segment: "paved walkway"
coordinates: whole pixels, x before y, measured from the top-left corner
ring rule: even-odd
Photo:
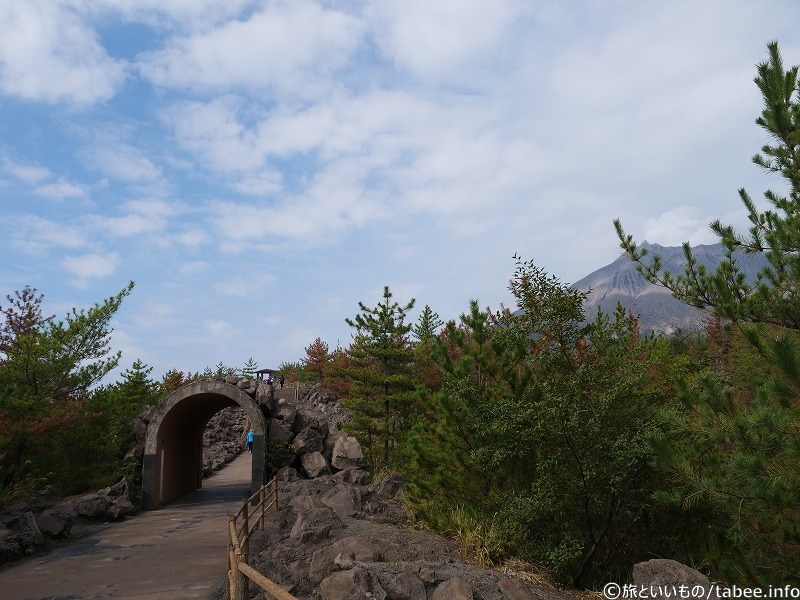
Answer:
[[[92,525],[82,528],[75,537],[47,555],[28,559],[0,568],[0,600],[83,600],[104,598],[127,599],[174,600],[211,597],[225,582],[228,517],[238,508],[239,502],[249,494],[251,460],[246,452],[215,475],[205,480],[202,488],[159,510],[145,512],[117,523]]]

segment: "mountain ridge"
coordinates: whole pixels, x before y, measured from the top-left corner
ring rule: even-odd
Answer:
[[[611,315],[619,302],[639,318],[640,327],[643,332],[672,333],[680,329],[693,331],[701,328],[711,316],[710,312],[690,306],[674,298],[669,290],[648,282],[636,269],[636,264],[625,253],[613,262],[596,270],[573,284],[572,287],[588,294],[584,307],[587,319],[592,320],[600,308]],[[639,246],[647,249],[650,255],[658,254],[662,256],[664,270],[675,274],[683,272],[687,264],[682,247],[664,246],[645,242]],[[725,258],[726,248],[720,244],[692,246],[692,251],[697,263],[704,266],[712,273]],[[765,255],[740,253],[735,256],[737,264],[750,282],[754,282],[758,273],[766,264]]]

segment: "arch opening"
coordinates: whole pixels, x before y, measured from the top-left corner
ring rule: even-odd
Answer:
[[[175,390],[159,404],[146,432],[143,462],[142,495],[142,510],[151,510],[177,499],[201,487],[202,482],[203,438],[205,427],[211,417],[224,408],[237,405],[241,407],[251,422],[254,434],[251,476],[251,490],[254,494],[264,482],[266,420],[258,404],[248,395],[233,385],[215,381],[203,381],[190,384]]]

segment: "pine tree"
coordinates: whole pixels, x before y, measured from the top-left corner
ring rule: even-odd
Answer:
[[[317,381],[321,381],[328,366],[331,360],[331,356],[328,344],[317,337],[310,345],[305,348],[306,356],[302,358],[302,362],[304,369],[314,374]]]
[[[87,411],[87,400],[91,394],[90,389],[117,366],[121,353],[113,353],[110,348],[111,320],[133,288],[132,282],[117,294],[87,309],[74,308],[61,320],[41,316],[42,295],[29,287],[7,298],[10,306],[0,308],[4,318],[0,326],[0,502],[16,496],[19,490],[28,489],[23,478],[37,482],[36,471],[47,473],[49,469],[40,463],[47,446],[71,431],[78,430],[77,424],[86,425],[98,416]],[[22,468],[29,460],[33,466],[31,471]],[[63,460],[63,450],[56,448],[58,459]]]
[[[242,378],[251,380],[255,378],[256,371],[258,370],[258,364],[251,355],[248,359],[241,371]]]
[[[623,230],[619,220],[614,221],[622,247],[638,264],[639,271],[650,281],[668,287],[676,297],[692,305],[705,308],[732,324],[755,352],[746,361],[709,369],[698,381],[685,383],[683,410],[670,412],[666,415],[674,433],[672,443],[662,446],[662,459],[675,471],[682,501],[689,505],[707,501],[725,515],[723,543],[714,541],[720,551],[709,559],[732,582],[775,584],[800,581],[800,481],[796,466],[800,457],[798,401],[800,390],[800,89],[797,65],[785,71],[777,42],[768,43],[768,59],[758,65],[755,82],[761,92],[764,108],[756,122],[772,139],[752,161],[767,172],[780,175],[789,192],[785,196],[769,189],[764,195],[773,208],[761,212],[744,189],[738,191],[752,225],[744,236],[717,220],[710,225],[727,250],[727,260],[712,274],[696,263],[688,244],[683,244],[688,267],[678,275],[663,271],[659,255],[647,262],[646,253]],[[764,253],[768,262],[754,286],[748,283],[735,262],[739,253]],[[768,375],[756,377],[762,368]]]
[[[388,466],[390,462],[390,456],[397,446],[398,439],[406,428],[415,397],[415,385],[411,375],[413,356],[407,337],[412,327],[405,322],[407,313],[413,308],[414,300],[403,306],[393,301],[390,289],[385,286],[382,300],[373,309],[359,302],[360,313],[353,319],[346,319],[347,324],[356,329],[353,343],[348,351],[351,366],[345,371],[351,384],[345,405],[353,411],[352,431],[361,435],[365,443],[367,453],[374,462]]]
[[[43,317],[41,305],[44,297],[41,293],[37,294],[37,290],[26,285],[23,291],[14,291],[14,296],[10,295],[5,296],[8,302],[8,307],[0,306],[0,313],[4,318],[0,326],[0,362],[4,361],[8,352],[13,350],[15,343],[26,335],[30,334],[54,319],[54,315],[47,318]]]
[[[415,376],[428,390],[436,390],[441,383],[442,369],[435,361],[433,355],[435,343],[441,333],[444,324],[438,314],[433,311],[427,304],[420,315],[417,322],[412,331],[416,343],[413,348],[414,354],[414,370]]]
[[[174,368],[167,371],[162,378],[161,384],[165,391],[169,393],[176,390],[190,382],[184,373]]]
[[[432,310],[429,305],[426,305],[420,315],[417,323],[413,328],[413,334],[418,342],[428,342],[436,338],[440,332],[444,324],[439,315]]]
[[[475,300],[458,325],[449,323],[435,353],[445,373],[440,391],[425,395],[424,418],[419,420],[409,436],[414,462],[409,469],[409,500],[423,520],[440,530],[452,529],[457,515],[465,513],[482,524],[485,531],[501,531],[501,548],[545,566],[557,577],[579,587],[602,580],[618,578],[629,568],[631,557],[641,557],[659,523],[651,517],[649,531],[642,523],[658,481],[648,464],[651,452],[644,439],[657,430],[653,422],[654,408],[661,396],[653,380],[659,370],[653,357],[657,342],[640,338],[635,322],[619,309],[612,319],[600,313],[594,324],[584,324],[583,295],[529,262],[519,262],[510,287],[518,302],[519,313],[480,311]]]

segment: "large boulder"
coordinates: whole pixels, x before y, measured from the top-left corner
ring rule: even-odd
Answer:
[[[317,451],[301,455],[300,460],[303,471],[311,478],[319,477],[328,473],[329,471],[329,466],[327,461],[323,455]]]
[[[279,403],[276,407],[273,413],[274,417],[280,420],[291,428],[293,427],[297,412],[296,408],[292,405],[287,403]]]
[[[303,429],[297,434],[292,442],[297,455],[301,455],[314,452],[321,453],[323,446],[323,439],[317,430],[309,426]]]
[[[99,494],[91,494],[80,497],[76,503],[75,508],[77,515],[88,520],[99,521],[109,521],[118,520],[129,514],[133,514],[136,510],[132,502],[126,497],[120,496],[115,498],[107,495]]]
[[[57,538],[64,538],[68,536],[77,516],[74,504],[70,501],[66,501],[42,512],[36,519],[37,525],[42,533],[50,537]]]
[[[336,478],[347,484],[362,485],[366,484],[371,479],[371,474],[363,469],[350,469],[343,471],[339,471],[334,474]]]
[[[120,497],[130,498],[130,484],[127,477],[123,477],[118,483],[113,486],[103,489],[98,492],[98,495],[107,496],[112,499]]]
[[[426,592],[425,585],[417,575],[407,572],[403,572],[398,574],[387,583],[386,588],[390,598],[394,600],[426,600]]]
[[[324,416],[314,411],[304,408],[297,411],[294,423],[294,431],[299,432],[309,427],[315,430],[319,433],[323,441],[328,435],[329,431],[329,425]]]
[[[505,600],[540,600],[540,597],[533,593],[524,582],[518,579],[509,578],[511,579],[505,579],[499,582],[498,586]]]
[[[716,599],[717,595],[713,592],[708,596],[709,591],[713,587],[707,577],[701,573],[679,562],[669,559],[653,559],[648,561],[635,564],[633,568],[633,582],[635,586],[648,588],[647,594],[649,598],[675,598],[677,587],[683,585],[690,589],[700,586],[705,590],[704,599]]]
[[[127,497],[117,497],[112,503],[107,512],[107,516],[108,520],[118,520],[136,512],[135,506],[133,504]]]
[[[366,461],[363,452],[356,438],[349,436],[345,436],[337,438],[332,452],[331,465],[338,470],[359,469],[365,467]]]
[[[324,504],[335,511],[341,517],[353,517],[361,511],[361,496],[354,486],[340,484],[324,494],[321,499]]]
[[[376,579],[369,572],[362,568],[355,568],[350,570],[333,573],[321,582],[319,590],[323,600],[365,600],[370,599],[385,600],[388,596]]]
[[[336,443],[339,438],[346,437],[347,435],[346,433],[340,430],[336,430],[329,433],[325,439],[324,445],[325,451],[329,456],[331,454]]]
[[[271,419],[269,423],[269,442],[276,444],[285,443],[291,441],[294,436],[294,432],[292,430],[291,425],[279,419]]]
[[[152,420],[158,410],[158,406],[154,405],[141,413],[133,420],[133,427],[136,438],[140,443],[144,442],[148,425]]]
[[[327,538],[331,530],[340,528],[342,524],[340,519],[332,509],[325,507],[323,508],[315,508],[298,514],[290,534],[290,539],[297,541],[304,544],[309,543],[317,543]]]
[[[19,542],[13,531],[7,529],[4,525],[0,525],[0,562],[11,560],[21,555],[21,550]]]
[[[20,546],[23,550],[41,545],[45,542],[45,537],[38,526],[33,512],[29,511],[17,516],[13,522],[12,529]]]
[[[406,486],[407,482],[404,477],[394,476],[389,476],[389,477],[374,483],[366,487],[365,493],[376,495],[391,497],[396,496]]]
[[[75,506],[77,515],[88,520],[99,520],[103,519],[107,509],[111,505],[111,500],[106,496],[99,496],[96,494],[89,494],[78,499]]]
[[[431,596],[431,600],[474,600],[472,588],[469,583],[458,577],[454,577],[442,583],[436,588]]]
[[[309,572],[309,579],[314,585],[318,584],[329,575],[337,570],[337,566],[346,561],[372,562],[380,560],[380,552],[374,541],[368,538],[351,536],[332,543],[317,550],[313,553]]]

